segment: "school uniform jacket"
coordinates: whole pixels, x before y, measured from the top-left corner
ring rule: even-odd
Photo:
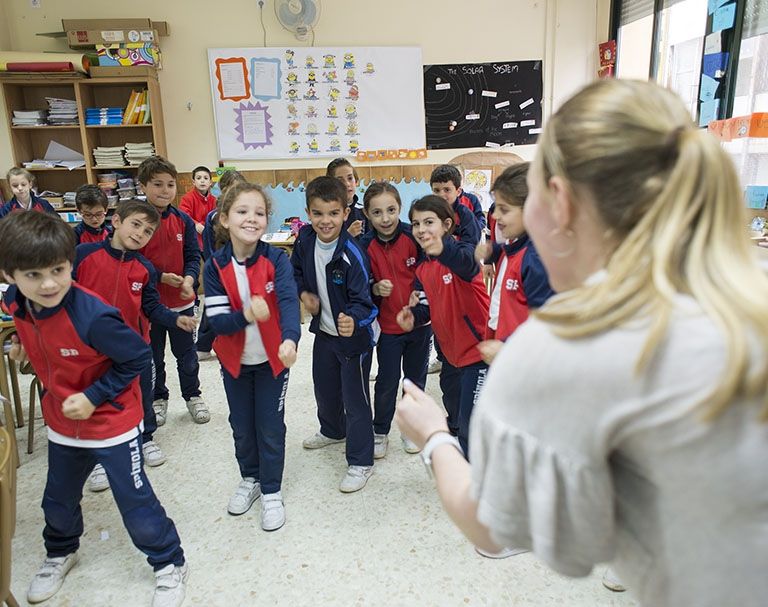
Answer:
[[[172,311],[162,304],[156,287],[157,275],[154,268],[142,255],[135,251],[124,251],[113,248],[109,239],[102,242],[79,245],[76,249],[76,256],[73,268],[73,277],[78,283],[100,295],[105,301],[119,310],[125,322],[148,342],[150,323],[156,323],[175,329],[179,314]]]
[[[214,209],[206,215],[204,229],[202,235],[202,251],[204,259],[208,260],[216,249],[215,244],[214,222],[218,211]]]
[[[473,213],[464,205],[459,202],[459,198],[453,203],[455,228],[453,234],[455,239],[469,244],[475,246],[480,242],[481,236],[481,227]]]
[[[554,293],[549,283],[547,273],[532,242],[525,233],[513,242],[502,245],[494,244],[494,254],[490,260],[499,269],[506,257],[507,263],[503,276],[497,275],[494,285],[494,291],[499,281],[501,281],[498,322],[495,334],[496,339],[505,340],[528,318],[529,310],[541,307]]]
[[[334,320],[343,312],[355,320],[355,329],[351,337],[339,337],[342,350],[349,356],[358,355],[373,347],[377,342],[380,331],[377,320],[378,310],[371,297],[370,286],[371,273],[368,259],[356,240],[350,236],[346,230],[342,229],[332,258],[326,268],[326,276],[317,278],[315,268],[315,247],[317,236],[310,224],[302,227],[295,242],[291,261],[299,295],[305,291],[318,295],[317,280],[325,280],[328,292]],[[312,317],[310,331],[317,334],[320,330],[320,313]]]
[[[479,266],[474,258],[474,247],[447,236],[443,238],[444,250],[438,257],[427,256],[416,268],[417,279],[427,298],[412,309],[417,327],[431,318],[433,331],[448,362],[455,367],[464,367],[481,361],[482,357],[477,347],[478,343],[484,340],[488,321],[489,299]]]
[[[300,335],[299,301],[291,265],[285,252],[264,242],[259,242],[253,255],[245,261],[245,265],[251,294],[261,296],[266,300],[270,313],[270,319],[258,323],[258,328],[274,377],[285,369],[278,356],[279,345],[288,338],[298,344]],[[244,305],[251,305],[242,301],[236,278],[232,244],[227,242],[223,247],[214,253],[204,266],[205,307],[207,317],[213,332],[217,334],[213,347],[223,367],[234,377],[238,377],[241,369],[241,359],[245,345],[245,330],[248,324],[243,311]]]
[[[360,244],[369,259],[374,283],[386,279],[391,281],[393,285],[392,293],[388,297],[372,296],[379,310],[378,318],[382,333],[393,335],[404,334],[403,330],[396,321],[397,314],[408,304],[411,292],[415,289],[417,261],[422,257],[421,250],[412,234],[411,225],[400,221],[391,240],[383,242],[374,229],[360,237]]]
[[[462,191],[462,193],[458,196],[457,200],[461,205],[466,207],[474,216],[478,222],[482,231],[486,226],[486,218],[479,199],[474,193]]]
[[[31,203],[30,210],[50,213],[58,216],[56,210],[52,207],[48,201],[33,194],[31,194]],[[0,208],[0,218],[1,218],[14,211],[21,211],[26,210],[17,200],[15,196]]]
[[[125,324],[116,309],[108,305],[97,295],[74,282],[59,306],[31,314],[26,299],[13,284],[8,290],[2,306],[13,316],[20,340],[43,386],[42,409],[45,420],[51,430],[66,437],[77,439],[104,440],[122,435],[139,426],[143,417],[138,375],[151,361],[151,350],[137,333]],[[88,420],[71,420],[62,414],[62,403],[66,398],[81,391],[97,408]]]
[[[160,282],[161,273],[173,273],[183,277],[192,276],[196,286],[200,270],[200,250],[193,221],[187,214],[170,205],[161,213],[161,222],[148,244],[140,252],[154,267],[158,273],[158,290],[162,304],[172,309],[184,309],[192,305],[193,301],[180,298],[180,289]]]
[[[203,224],[208,214],[215,209],[217,200],[210,192],[204,197],[195,187],[182,197],[179,205],[179,209],[189,215],[193,222]],[[198,245],[202,250],[203,244],[202,235],[198,233]]]
[[[81,221],[74,229],[77,240],[77,244],[94,243],[102,242],[111,236],[111,231],[106,223],[98,228],[94,228]]]

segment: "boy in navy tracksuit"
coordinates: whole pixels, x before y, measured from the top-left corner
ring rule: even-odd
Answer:
[[[31,172],[26,169],[17,167],[12,167],[7,173],[6,177],[13,196],[9,201],[0,207],[0,218],[5,216],[14,211],[20,211],[31,210],[48,213],[58,216],[55,210],[48,201],[35,195],[32,191],[35,179]]]
[[[77,244],[101,242],[109,237],[110,233],[109,227],[106,223],[106,217],[108,209],[108,201],[106,196],[98,185],[86,184],[79,187],[76,192],[75,203],[78,210],[82,217],[82,221],[74,227]]]
[[[373,472],[373,437],[371,408],[369,394],[369,377],[372,349],[378,337],[377,309],[371,298],[368,260],[358,244],[342,226],[349,212],[344,185],[331,177],[318,177],[308,184],[306,192],[307,210],[311,225],[300,230],[291,259],[299,295],[306,308],[313,316],[309,331],[316,333],[313,350],[313,379],[321,431],[303,441],[303,446],[308,449],[319,448],[346,440],[347,472],[340,485],[341,492],[352,492],[362,489]]]
[[[41,404],[48,431],[48,476],[42,503],[46,523],[43,534],[48,557],[30,584],[27,597],[30,604],[47,600],[59,590],[69,569],[78,561],[77,551],[83,530],[81,506],[83,484],[96,462],[103,464],[111,483],[114,497],[132,541],[146,555],[156,574],[156,587],[153,605],[182,605],[188,573],[178,534],[154,493],[143,468],[140,427],[142,416],[138,376],[150,359],[149,348],[139,335],[124,323],[116,309],[106,305],[102,299],[72,281],[71,272],[76,240],[70,227],[58,219],[42,213],[14,213],[0,223],[0,271],[11,284],[2,306],[13,315],[20,342],[13,346],[11,356],[20,361],[28,358],[45,388]]]
[[[406,306],[415,287],[416,265],[422,254],[412,234],[410,225],[399,220],[401,201],[397,189],[388,182],[375,182],[366,191],[364,197],[365,211],[372,229],[361,237],[360,242],[370,261],[373,278],[374,301],[379,309],[379,321],[381,333],[377,346],[378,372],[375,384],[374,401],[374,459],[386,456],[389,432],[394,414],[401,374],[423,389],[426,383],[430,341],[433,331],[428,323],[406,332],[397,324],[396,315]],[[404,449],[410,453],[419,452],[418,447],[403,436]]]
[[[455,165],[444,164],[435,168],[430,177],[430,186],[434,194],[444,199],[456,210],[461,206],[465,208],[475,217],[481,232],[486,226],[486,218],[479,200],[474,194],[462,190],[462,180],[461,173]],[[457,231],[461,226],[460,221],[456,226]]]
[[[344,222],[343,227],[351,235],[356,238],[365,233],[370,229],[364,210],[363,205],[356,194],[356,190],[358,183],[358,177],[354,168],[348,160],[344,158],[336,158],[327,165],[326,176],[334,178],[338,180],[344,185],[346,192],[346,202],[349,212]]]
[[[138,169],[138,178],[147,197],[147,201],[157,209],[161,217],[160,225],[149,242],[139,251],[152,263],[159,275],[158,290],[162,304],[181,315],[193,317],[196,294],[196,284],[199,276],[201,255],[194,224],[191,218],[171,205],[176,195],[176,183],[177,171],[171,163],[160,157],[150,157],[141,163]],[[210,413],[201,396],[198,359],[194,336],[181,329],[170,329],[154,323],[149,330],[155,370],[154,405],[158,427],[165,424],[167,413],[169,393],[166,383],[165,364],[164,359],[167,336],[170,340],[172,353],[176,359],[181,391],[189,412],[194,422],[200,424],[210,422]]]
[[[242,478],[227,507],[231,515],[243,515],[261,494],[262,500],[261,524],[265,531],[274,531],[285,524],[285,513],[281,490],[285,453],[284,404],[288,381],[288,369],[296,361],[296,350],[300,335],[299,305],[292,267],[284,252],[261,241],[271,209],[270,201],[263,188],[255,184],[245,183],[231,186],[221,198],[218,231],[227,242],[206,261],[204,273],[206,312],[213,330],[218,336],[214,344],[221,366],[235,445],[235,453]]]
[[[149,241],[160,221],[159,213],[151,206],[139,200],[130,200],[120,203],[113,216],[114,232],[112,238],[101,242],[78,245],[72,275],[78,283],[100,295],[109,304],[119,309],[125,322],[149,343],[149,323],[156,323],[166,327],[177,328],[191,333],[195,327],[194,319],[172,311],[161,303],[156,286],[157,280],[155,268],[137,251]],[[140,374],[140,382],[144,415],[142,439],[145,464],[151,466],[161,466],[167,459],[153,437],[157,424],[153,407],[152,380],[152,366],[151,361]],[[103,469],[98,465],[89,479],[89,489],[96,491],[106,489],[108,485]]]

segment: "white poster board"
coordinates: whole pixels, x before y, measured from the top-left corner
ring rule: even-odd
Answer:
[[[359,150],[419,149],[425,147],[423,88],[423,71],[420,47],[282,47],[273,48],[209,49],[208,56],[219,156],[223,160],[277,158],[303,158],[354,154]]]

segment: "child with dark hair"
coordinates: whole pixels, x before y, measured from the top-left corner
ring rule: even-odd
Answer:
[[[305,449],[316,449],[346,441],[347,472],[340,484],[341,492],[354,492],[363,488],[373,472],[373,456],[374,446],[369,388],[369,377],[372,350],[377,341],[379,330],[376,318],[378,311],[371,298],[369,263],[358,242],[342,227],[349,213],[346,190],[339,180],[329,177],[318,177],[309,183],[306,190],[307,210],[310,224],[300,230],[291,259],[299,295],[307,311],[313,316],[309,330],[315,334],[312,370],[320,430],[302,442]]]
[[[32,210],[54,214],[59,217],[55,210],[48,201],[35,195],[32,190],[35,184],[35,176],[25,168],[13,167],[5,175],[12,193],[12,198],[0,208],[0,219],[13,211],[19,211]]]
[[[212,183],[210,170],[204,166],[198,166],[193,169],[192,176],[194,187],[187,192],[181,199],[179,205],[179,209],[188,214],[195,224],[195,228],[198,235],[198,242],[201,249],[203,249],[203,242],[202,235],[205,225],[205,220],[208,214],[216,208],[216,197],[210,192]]]
[[[106,195],[97,185],[86,184],[79,187],[76,192],[75,203],[82,220],[74,229],[78,244],[100,242],[108,238],[111,233],[106,222],[106,217],[108,210],[108,201]]]
[[[77,563],[80,538],[83,534],[82,487],[96,462],[104,466],[126,528],[135,546],[145,553],[156,574],[156,588],[152,605],[180,606],[184,598],[188,570],[175,525],[165,513],[144,471],[140,427],[142,416],[138,376],[150,361],[150,350],[142,338],[122,320],[119,311],[73,281],[71,273],[75,250],[75,235],[69,225],[45,213],[14,213],[0,221],[0,272],[11,285],[4,298],[2,309],[13,316],[20,343],[15,343],[10,354],[17,362],[28,358],[45,388],[40,404],[48,429],[48,474],[42,502],[45,518],[43,534],[47,557],[30,584],[26,599],[31,603],[43,602],[57,593],[70,569]]]
[[[445,164],[435,168],[430,177],[430,185],[434,194],[444,199],[456,210],[459,205],[468,209],[478,222],[481,232],[486,226],[486,219],[479,199],[473,193],[462,191],[462,178],[460,170],[455,165]],[[457,224],[457,231],[461,225]]]
[[[360,201],[356,193],[356,189],[359,181],[357,172],[347,158],[340,157],[333,160],[327,165],[326,176],[334,178],[340,181],[346,189],[346,202],[349,212],[343,226],[352,236],[356,238],[368,231],[367,219],[364,212],[363,205]]]

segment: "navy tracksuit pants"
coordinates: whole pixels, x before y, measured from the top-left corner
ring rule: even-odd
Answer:
[[[372,415],[369,391],[369,379],[372,348],[358,355],[348,356],[342,350],[339,338],[319,331],[314,339],[312,372],[321,433],[328,438],[339,439],[346,438],[346,456],[348,465],[373,466],[373,440]]]
[[[43,535],[48,557],[62,557],[78,550],[83,528],[83,519],[81,507],[82,491],[85,482],[96,463],[102,464],[108,477],[111,489],[126,528],[135,546],[147,555],[147,560],[156,572],[169,564],[182,565],[185,560],[179,537],[173,522],[165,513],[144,472],[141,435],[127,441],[110,447],[88,448],[67,446],[48,441],[48,475],[42,503],[46,522]]]
[[[142,442],[146,443],[153,440],[153,435],[157,428],[156,416],[153,405],[154,369],[152,360],[149,363],[139,376],[143,410],[143,425]]]
[[[216,335],[210,327],[207,316],[203,310],[203,312],[198,329],[197,328],[196,345],[196,350],[199,352],[204,352],[209,353],[211,352]]]
[[[462,367],[454,367],[443,358],[442,367],[440,374],[440,385],[443,396],[443,404],[446,410],[448,426],[452,433],[457,436],[467,459],[469,455],[468,440],[469,423],[473,409],[486,378],[488,365],[482,361],[474,364]]]
[[[402,366],[402,376],[409,379],[421,389],[425,388],[428,365],[430,342],[432,334],[431,325],[426,325],[403,334],[381,334],[377,346],[378,373],[375,384],[373,429],[375,434],[389,434],[395,411]]]
[[[166,375],[164,358],[166,343],[166,335],[170,340],[172,352],[176,360],[182,396],[186,401],[195,396],[200,396],[199,367],[196,348],[193,335],[179,328],[168,328],[153,322],[150,329],[150,337],[152,353],[155,370],[154,400],[161,399],[168,399],[169,393],[166,383]],[[187,316],[193,316],[195,310],[191,307],[178,313]]]
[[[235,454],[242,478],[251,477],[260,482],[262,493],[267,494],[280,492],[284,466],[286,427],[284,421],[284,403],[289,374],[287,368],[274,378],[271,366],[267,362],[259,365],[242,365],[239,377],[235,378],[222,366],[223,381],[230,411],[229,421],[232,428],[235,447]]]

